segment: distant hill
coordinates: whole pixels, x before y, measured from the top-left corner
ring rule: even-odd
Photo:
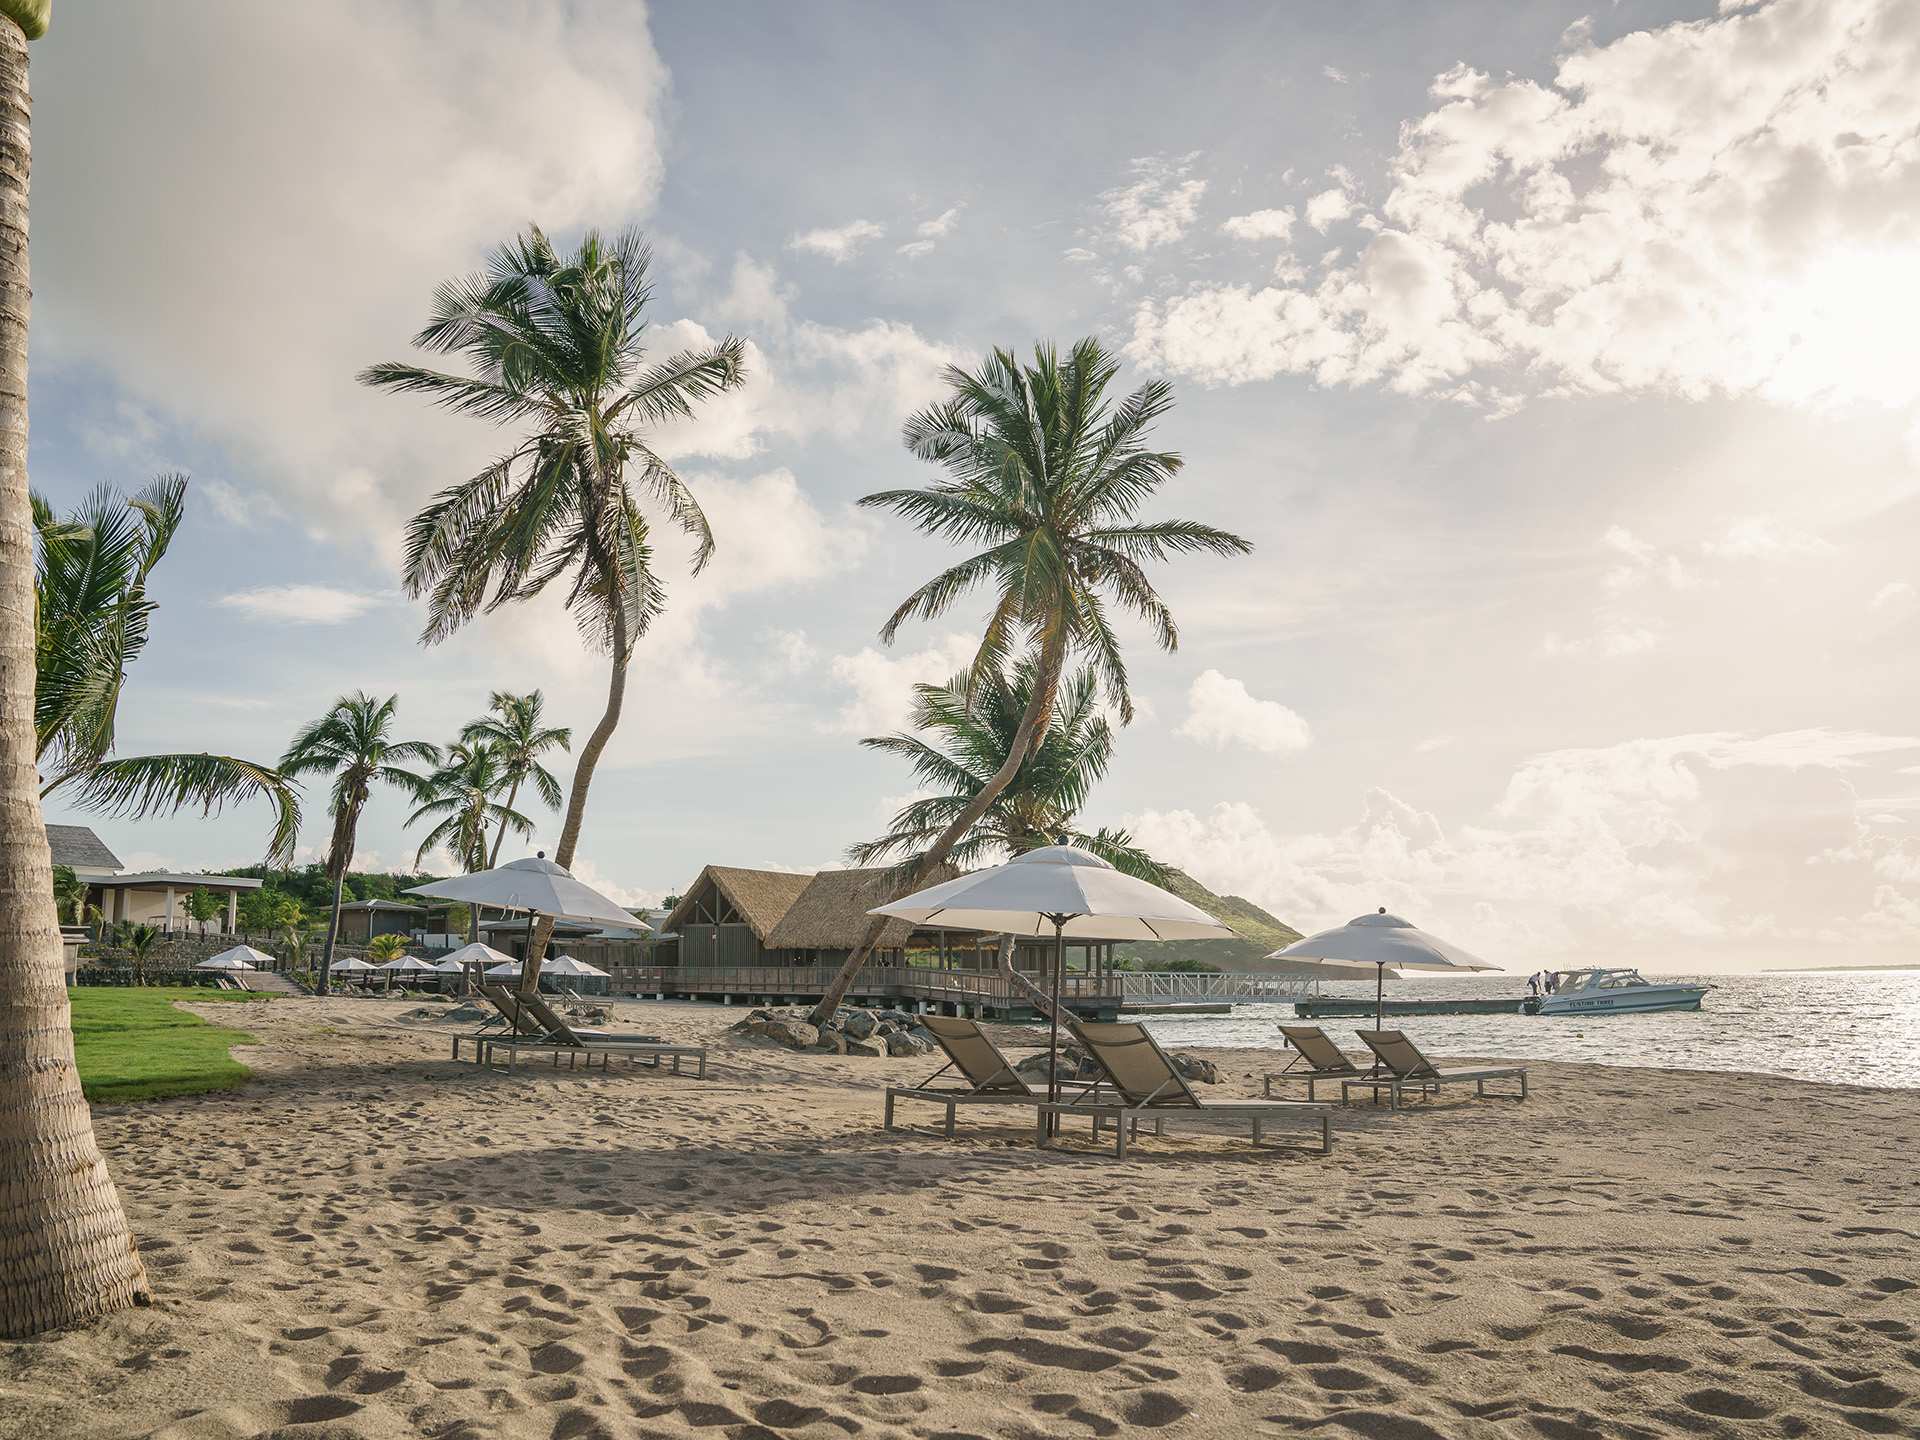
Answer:
[[[1173,870],[1168,889],[1232,927],[1241,939],[1124,942],[1115,946],[1115,958],[1143,969],[1165,968],[1174,962],[1195,961],[1218,970],[1282,970],[1287,967],[1266,963],[1264,956],[1301,938],[1302,934],[1243,897],[1217,895],[1183,871]]]

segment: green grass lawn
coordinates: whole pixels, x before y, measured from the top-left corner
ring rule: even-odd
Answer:
[[[251,1072],[229,1055],[229,1047],[255,1041],[247,1032],[213,1024],[173,1006],[176,999],[198,1002],[253,1001],[262,997],[208,989],[176,987],[114,987],[80,987],[69,991],[78,1068],[88,1101],[115,1103],[228,1089],[241,1084]]]

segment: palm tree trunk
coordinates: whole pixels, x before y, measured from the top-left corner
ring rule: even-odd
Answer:
[[[336,815],[329,860],[329,868],[334,882],[329,921],[325,937],[316,993],[322,996],[329,994],[329,978],[337,937],[345,874],[350,865],[357,839],[357,825],[360,803],[349,790],[346,804]]]
[[[507,825],[507,818],[503,813],[487,861],[486,868],[491,869],[498,866],[499,852],[502,846]],[[516,778],[511,787],[505,807],[508,811],[512,810],[517,798],[518,791],[522,783],[522,778]]]
[[[1057,623],[1044,637],[1032,695],[1002,766],[920,858],[901,894],[922,888],[1015,777],[1034,745],[1046,734],[1067,646],[1065,626]],[[853,950],[808,1018],[811,1023],[819,1027],[833,1016],[889,922],[883,917],[874,917],[857,948]]]
[[[1066,1015],[1055,1017],[1051,998],[1047,991],[1034,984],[1016,970],[1013,961],[1016,939],[1013,935],[1001,935],[998,953],[998,972],[1010,982],[1011,988],[1036,1009],[1043,1018],[1065,1020]]]
[[[329,978],[339,924],[343,893],[345,866],[335,873],[330,915],[316,988],[318,996],[326,996],[329,992]]]
[[[28,243],[30,112],[26,37],[11,16],[0,18],[0,1335],[13,1338],[69,1327],[149,1300],[147,1278],[94,1133],[76,1070],[49,851],[39,800],[32,716],[35,678],[34,571],[27,483],[27,334],[30,306]]]
[[[553,858],[555,864],[570,869],[582,826],[589,788],[597,762],[616,729],[621,717],[629,658],[624,615],[616,605],[613,621],[612,663],[606,706],[602,717],[581,750],[572,779],[567,810]],[[519,994],[531,995],[537,992],[539,967],[555,926],[552,917],[540,916],[531,934],[519,982]]]

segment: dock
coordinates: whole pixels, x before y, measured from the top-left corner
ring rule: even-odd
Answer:
[[[1120,1013],[1123,1018],[1133,1016],[1208,1015],[1231,1014],[1234,1005],[1225,1002],[1185,1003],[1137,1003],[1129,1001],[1122,1004]]]
[[[1364,1018],[1373,1016],[1377,1009],[1385,1016],[1411,1017],[1454,1014],[1523,1014],[1526,997],[1417,1000],[1388,1000],[1378,1007],[1372,999],[1322,998],[1304,999],[1294,1002],[1295,1015],[1300,1018],[1315,1019]]]

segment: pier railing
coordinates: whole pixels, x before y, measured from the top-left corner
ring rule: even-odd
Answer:
[[[1125,1001],[1137,1003],[1198,1001],[1242,1003],[1286,1002],[1318,994],[1320,982],[1317,978],[1276,975],[1256,972],[1121,972],[1112,973],[1110,979],[1118,984]]]
[[[611,981],[616,993],[706,998],[811,997],[823,994],[837,972],[837,967],[779,966],[745,967],[614,966]],[[1002,1010],[1026,1004],[1008,977],[996,972],[961,971],[927,966],[873,964],[863,968],[850,993],[853,997],[916,1000],[947,1004],[986,1005]],[[1117,1008],[1122,999],[1118,975],[1069,974],[1063,977],[1061,996],[1066,1003],[1105,1009]]]

